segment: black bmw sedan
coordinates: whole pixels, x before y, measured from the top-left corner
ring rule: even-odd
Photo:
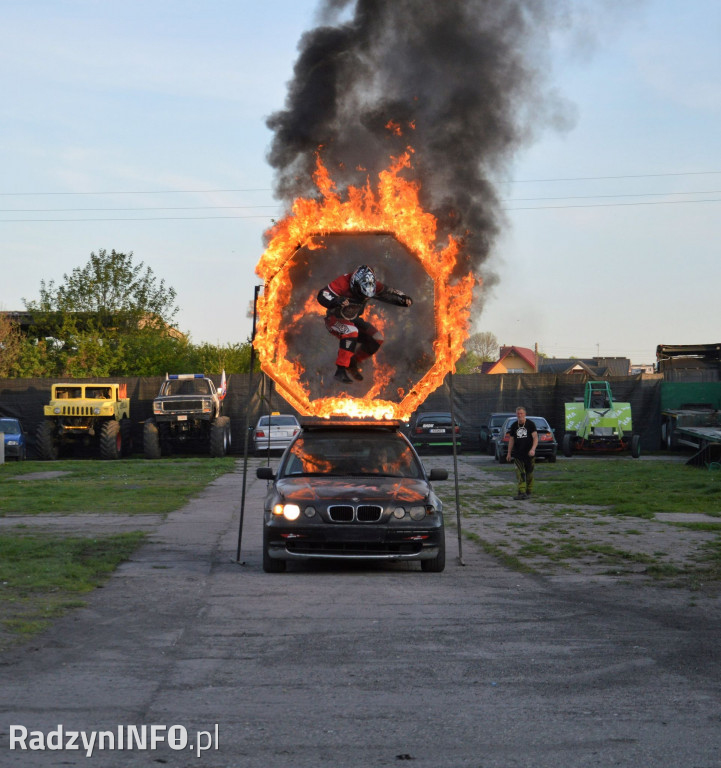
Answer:
[[[288,560],[314,558],[393,561],[419,560],[423,571],[442,572],[445,566],[445,544],[442,505],[432,488],[432,482],[448,479],[448,471],[436,468],[427,473],[414,448],[400,431],[398,422],[334,421],[320,419],[301,422],[301,431],[282,456],[276,473],[271,467],[259,467],[257,477],[271,481],[264,505],[263,550],[263,567],[266,572],[284,572]]]

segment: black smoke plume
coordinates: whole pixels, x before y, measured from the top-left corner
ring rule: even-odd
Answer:
[[[515,152],[558,105],[541,94],[548,32],[559,10],[556,3],[538,0],[324,0],[319,11],[321,25],[303,35],[284,110],[274,113],[266,122],[274,133],[268,161],[277,170],[276,195],[284,201],[315,194],[311,177],[318,149],[339,189],[371,179],[409,144],[414,148],[412,175],[422,183],[421,203],[438,218],[440,243],[450,234],[463,240],[463,262],[459,264],[459,274],[474,270],[478,275],[502,224],[502,215],[493,180],[501,175]],[[391,121],[401,128],[401,136],[387,127]],[[484,274],[487,286],[493,276]]]
[[[350,186],[375,185],[378,174],[411,145],[413,168],[402,171],[405,179],[420,182],[420,203],[438,219],[437,243],[444,247],[450,234],[462,242],[455,277],[475,273],[487,289],[497,281],[485,262],[504,221],[494,180],[502,178],[515,151],[552,118],[558,103],[543,93],[549,32],[566,0],[324,0],[319,11],[320,25],[302,36],[285,107],[266,121],[274,136],[267,159],[276,171],[276,195],[288,204],[298,197],[314,197],[318,194],[312,178],[318,151],[341,195]],[[303,361],[313,398],[332,390],[336,341],[326,333],[320,317],[299,319],[304,302],[330,280],[364,262],[381,268],[381,280],[415,297],[411,311],[387,313],[386,342],[377,357],[379,363],[392,361],[396,375],[382,395],[392,400],[397,389],[408,391],[427,368],[434,341],[433,287],[421,279],[400,248],[386,247],[381,239],[346,238],[344,247],[327,242],[326,251],[298,252],[293,260],[293,298],[285,311],[289,358]],[[474,315],[482,309],[485,289],[474,298]]]

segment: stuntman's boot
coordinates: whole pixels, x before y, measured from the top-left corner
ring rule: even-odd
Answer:
[[[358,365],[358,361],[354,355],[350,362],[350,364],[347,370],[350,375],[357,381],[362,381],[363,377],[362,373]]]
[[[333,377],[338,381],[342,383],[351,383],[352,379],[348,376],[347,369],[339,365],[337,365],[336,371]]]

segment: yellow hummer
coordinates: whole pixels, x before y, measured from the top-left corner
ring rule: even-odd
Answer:
[[[42,460],[55,460],[68,447],[79,442],[86,446],[90,445],[102,459],[117,459],[130,453],[132,431],[130,417],[130,401],[127,396],[127,384],[69,383],[60,383],[51,385],[51,398],[49,404],[44,406],[44,421],[38,426],[35,436],[35,450]]]

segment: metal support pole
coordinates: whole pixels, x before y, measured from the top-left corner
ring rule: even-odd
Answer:
[[[449,373],[451,426],[452,428],[453,453],[454,477],[455,491],[456,517],[458,540],[458,557],[460,565],[465,566],[462,553],[462,528],[460,508],[460,501],[458,471],[457,450],[456,423],[454,405],[453,373]]]
[[[257,304],[259,293],[262,286],[256,285],[254,291],[253,318],[251,341],[250,360],[250,366],[248,384],[248,393],[246,405],[245,424],[244,453],[243,476],[238,537],[236,556],[236,562],[240,563],[240,559],[246,494],[247,478],[249,433],[250,427],[249,423],[251,407],[253,371],[255,362],[254,343],[256,332]]]

